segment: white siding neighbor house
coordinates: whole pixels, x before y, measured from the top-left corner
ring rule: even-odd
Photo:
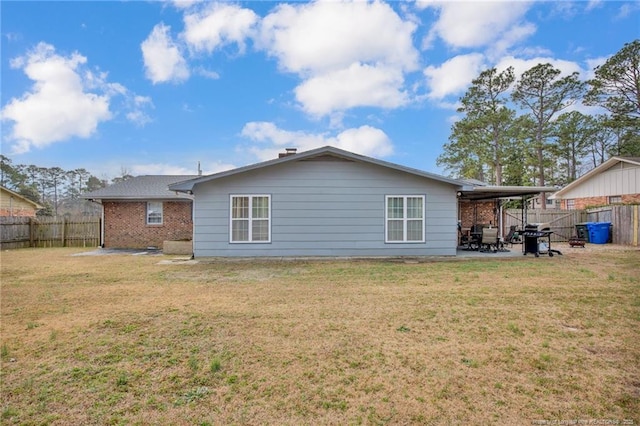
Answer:
[[[613,157],[553,194],[552,198],[559,200],[563,210],[584,209],[589,207],[616,204],[640,204],[640,157]]]
[[[325,147],[301,153],[290,153],[277,159],[169,185],[169,190],[193,194],[193,257],[276,256],[406,256],[455,255],[457,243],[457,199],[460,190],[469,189],[460,181],[359,155],[332,147]]]

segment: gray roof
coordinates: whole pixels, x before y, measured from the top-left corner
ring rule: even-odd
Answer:
[[[461,187],[466,186],[463,182],[436,174],[430,173],[423,171],[380,160],[354,153],[330,146],[323,147],[275,159],[242,167],[206,176],[199,176],[187,181],[170,185],[171,190],[187,192],[192,191],[194,186],[200,183],[218,179],[278,164],[295,161],[307,160],[311,158],[329,155],[350,160],[373,164],[446,183]]]
[[[161,200],[180,199],[191,198],[183,194],[178,194],[174,191],[168,189],[169,185],[191,179],[198,176],[194,175],[147,175],[133,177],[126,180],[106,187],[98,190],[83,194],[81,198],[96,200],[110,199],[115,200],[148,200],[152,199]]]

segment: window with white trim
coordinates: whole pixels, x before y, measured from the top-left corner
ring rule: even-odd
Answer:
[[[231,195],[231,199],[230,203],[231,209],[230,242],[235,243],[266,243],[270,242],[270,195]]]
[[[575,199],[567,199],[566,202],[566,209],[569,210],[574,210],[575,208]]]
[[[425,222],[424,218],[425,204],[425,197],[421,195],[399,196],[386,196],[385,233],[385,242],[390,243],[415,242],[425,242]]]
[[[609,196],[609,204],[618,204],[622,203],[622,196],[618,196],[620,195],[616,196]]]
[[[146,221],[147,225],[163,225],[163,202],[147,202]]]

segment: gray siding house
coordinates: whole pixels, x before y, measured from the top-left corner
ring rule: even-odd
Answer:
[[[378,160],[332,147],[324,147],[236,169],[169,185],[170,190],[193,195],[193,257],[346,256],[408,256],[455,255],[457,242],[457,192],[466,188],[460,181]]]

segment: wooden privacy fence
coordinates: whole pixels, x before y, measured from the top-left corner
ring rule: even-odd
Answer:
[[[504,229],[506,236],[511,226],[515,226],[519,229],[523,229],[526,224],[535,223],[549,223],[552,231],[551,240],[556,242],[561,241],[567,241],[576,234],[576,230],[575,225],[578,223],[587,222],[587,213],[582,210],[566,210],[544,209],[529,209],[525,212],[526,216],[523,225],[522,220],[523,211],[519,209],[509,209],[505,211]]]
[[[7,249],[33,247],[97,247],[100,243],[101,218],[97,217],[86,217],[59,217],[55,218],[47,217],[32,218],[28,217],[0,217],[0,249]]]
[[[552,231],[552,241],[567,241],[571,237],[576,235],[576,224],[588,222],[611,222],[611,243],[616,244],[638,246],[640,239],[640,205],[614,205],[586,210],[551,210],[533,209],[527,210],[524,225],[522,221],[522,210],[516,209],[509,209],[505,211],[504,230],[506,236],[511,226],[514,225],[521,229],[528,223],[539,223],[544,222],[549,223]]]
[[[640,205],[616,205],[587,210],[587,222],[609,222],[612,224],[611,231],[612,243],[618,244],[638,246],[640,237]]]

